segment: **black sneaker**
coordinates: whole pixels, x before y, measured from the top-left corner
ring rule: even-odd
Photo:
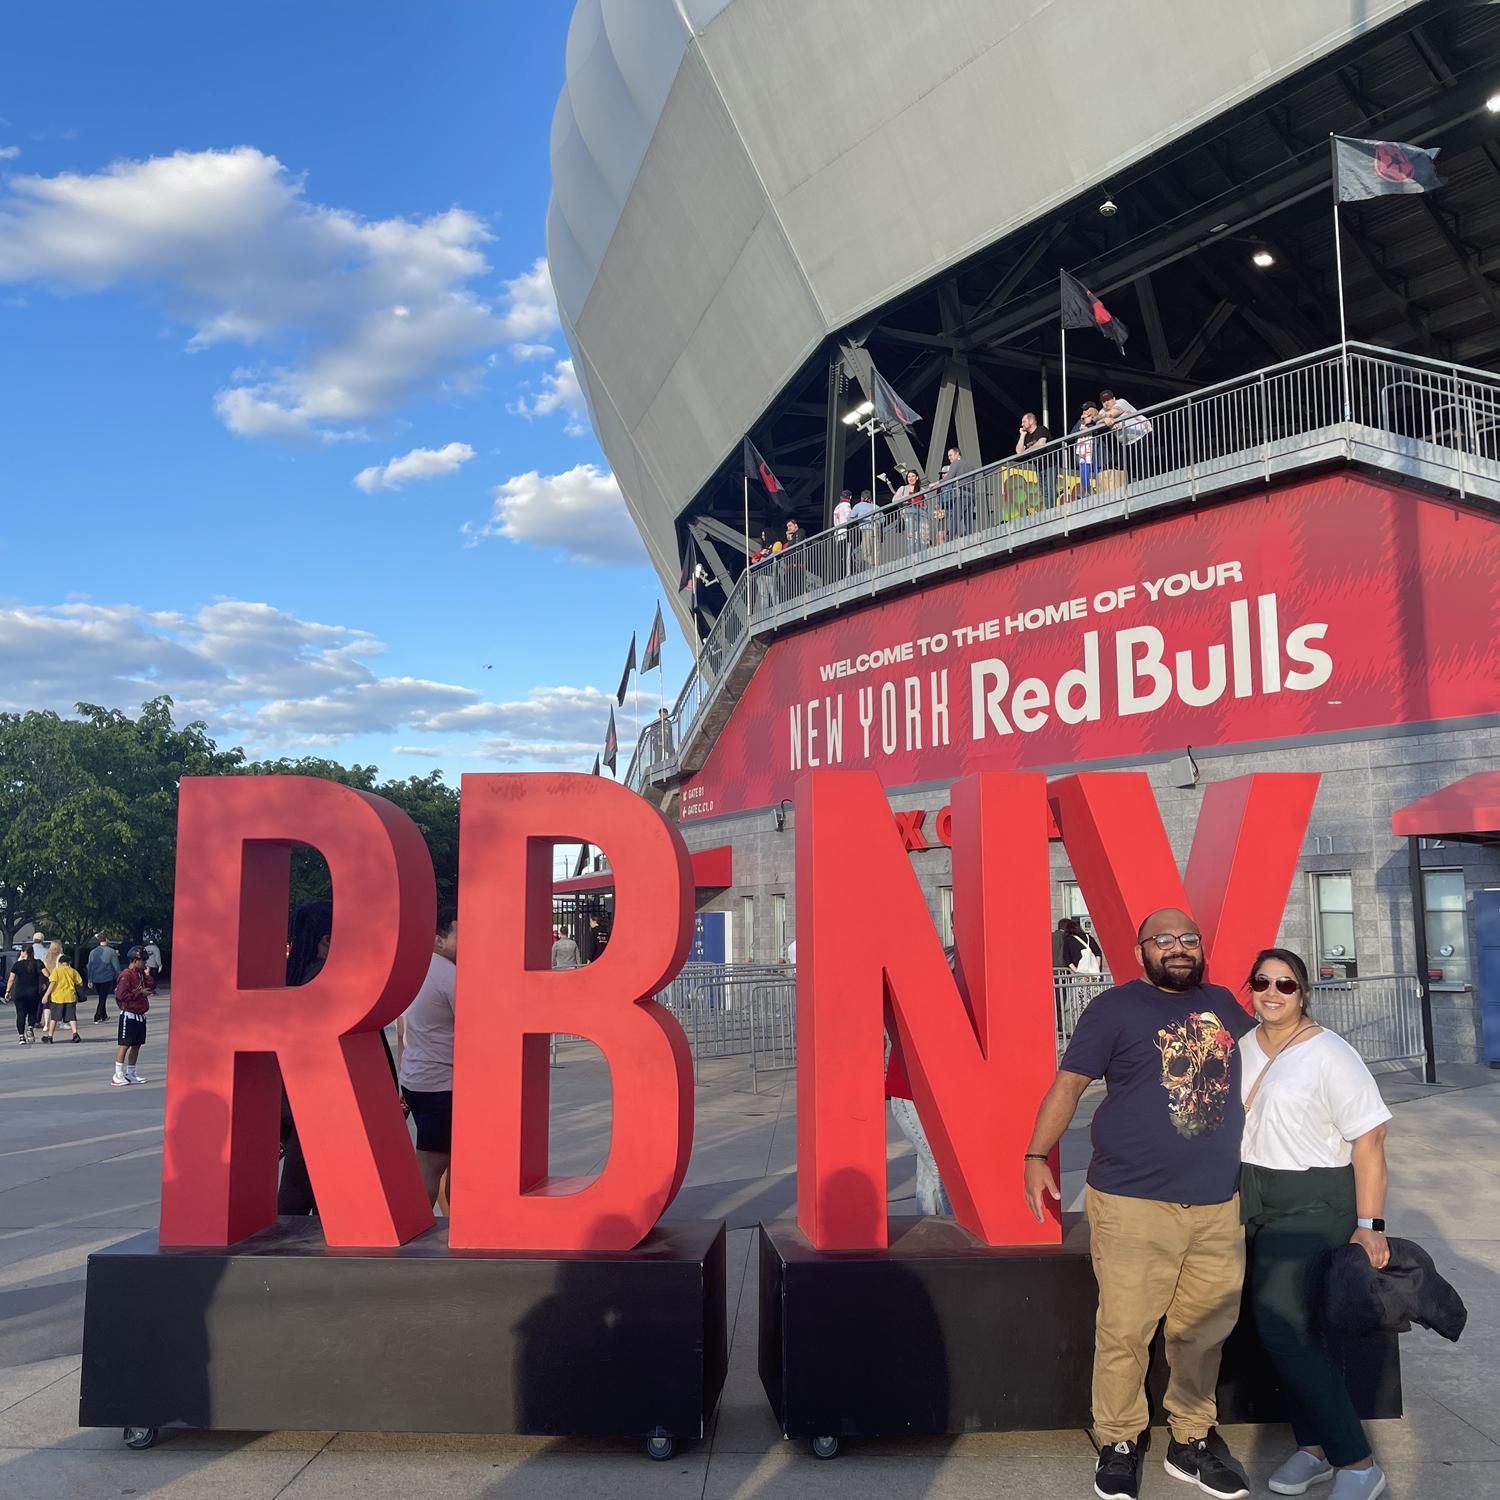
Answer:
[[[1250,1494],[1244,1479],[1212,1450],[1204,1438],[1185,1443],[1170,1439],[1164,1464],[1165,1471],[1174,1478],[1197,1485],[1204,1493],[1226,1500],[1242,1500]]]
[[[1136,1444],[1127,1440],[1099,1449],[1093,1492],[1103,1500],[1115,1500],[1120,1497],[1136,1500],[1139,1494],[1140,1468],[1140,1455]]]

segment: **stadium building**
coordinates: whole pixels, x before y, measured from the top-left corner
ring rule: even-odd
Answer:
[[[1205,785],[1254,770],[1318,770],[1322,784],[1281,936],[1345,989],[1344,1026],[1370,1026],[1366,1055],[1422,1052],[1420,985],[1425,965],[1436,1057],[1500,1060],[1500,201],[1500,6],[1405,0],[1306,0],[1283,6],[1141,0],[1107,13],[1067,0],[861,0],[579,0],[553,132],[548,252],[566,336],[599,439],[697,658],[672,710],[621,758],[622,776],[677,820],[695,856],[708,951],[734,961],[775,962],[794,935],[792,790],[800,773],[824,765],[878,773],[942,934],[952,930],[946,787],[976,769],[1146,769],[1179,860],[1185,860]],[[1060,845],[1054,845],[1055,915],[1084,911]],[[835,512],[843,491],[871,490],[878,511]],[[577,892],[608,889],[603,868],[568,884]],[[878,922],[882,893],[850,883]],[[1079,425],[1106,388],[1124,399]],[[914,469],[915,497],[892,494]]]

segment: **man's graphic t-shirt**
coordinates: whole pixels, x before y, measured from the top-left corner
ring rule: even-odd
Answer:
[[[1243,1121],[1238,1040],[1256,1024],[1226,989],[1206,983],[1184,992],[1165,992],[1141,979],[1102,992],[1085,1010],[1059,1066],[1064,1070],[1106,1081],[1107,1095],[1094,1116],[1091,1134],[1093,1154],[1086,1180],[1100,1192],[1184,1204],[1215,1204],[1229,1201],[1237,1189]]]

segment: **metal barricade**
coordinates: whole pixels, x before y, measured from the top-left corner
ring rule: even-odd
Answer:
[[[1080,1016],[1090,1002],[1115,982],[1106,974],[1088,975],[1068,969],[1054,970],[1053,979],[1058,1056],[1060,1057],[1074,1034]]]
[[[791,966],[690,962],[655,999],[674,1015],[686,1033],[694,1060],[695,1080],[705,1059],[749,1057],[755,1091],[761,1074],[795,1069],[796,1053],[795,969]]]
[[[1315,983],[1309,1007],[1312,1018],[1339,1035],[1359,1052],[1366,1063],[1409,1062],[1424,1057],[1421,1013],[1422,989],[1415,975],[1377,975]]]

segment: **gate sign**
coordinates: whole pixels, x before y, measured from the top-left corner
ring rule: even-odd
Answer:
[[[1057,1220],[1038,1227],[1022,1204],[1017,1167],[1036,1106],[1055,1068],[1048,872],[1048,833],[1059,827],[1114,974],[1133,974],[1137,923],[1157,907],[1182,905],[1196,916],[1218,979],[1234,983],[1277,931],[1319,780],[1312,774],[1250,776],[1209,786],[1185,876],[1179,875],[1145,774],[1086,774],[1050,784],[1038,773],[983,773],[952,788],[957,977],[951,975],[877,776],[819,771],[797,788],[799,1223],[819,1249],[877,1249],[886,1243],[884,1032],[901,1047],[917,1105],[961,1223],[988,1245],[1058,1244]],[[167,1089],[160,1244],[226,1247],[275,1223],[281,1087],[295,1116],[328,1245],[349,1249],[399,1246],[434,1224],[378,1032],[407,1006],[428,970],[436,917],[432,864],[415,824],[385,799],[308,777],[185,779],[180,800],[174,1000]],[[693,880],[679,832],[643,799],[607,779],[567,774],[494,774],[463,777],[460,868],[461,945],[456,996],[450,1248],[471,1252],[622,1251],[639,1244],[680,1190],[693,1136],[693,1076],[687,1040],[676,1019],[652,1000],[684,964],[693,936]],[[609,1062],[613,1128],[606,1166],[593,1180],[556,1179],[548,1171],[549,1042],[559,1032],[594,1041]],[[596,962],[572,971],[550,969],[553,844],[588,842],[610,857],[616,902],[611,942]],[[331,867],[335,911],[327,964],[293,995],[283,983],[291,849],[314,847]],[[881,892],[877,921],[865,893]]]

